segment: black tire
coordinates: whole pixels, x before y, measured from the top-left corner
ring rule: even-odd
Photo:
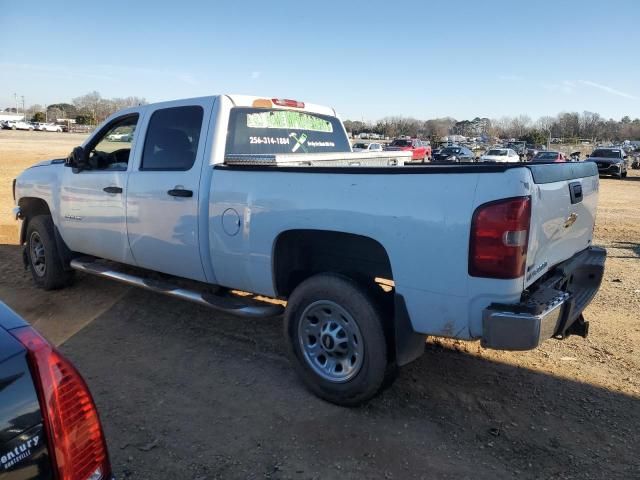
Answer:
[[[366,289],[347,277],[335,274],[324,273],[313,276],[300,284],[289,298],[285,314],[284,328],[285,338],[291,360],[298,374],[308,389],[321,398],[335,404],[352,407],[367,401],[392,382],[396,370],[394,365],[389,365],[387,345],[383,323],[383,310],[378,303]],[[355,324],[358,331],[355,336],[348,332],[346,338],[357,337],[357,341],[349,341],[363,350],[357,371],[349,379],[339,381],[326,379],[318,372],[306,355],[301,342],[310,335],[303,335],[301,339],[298,333],[305,318],[315,318],[307,316],[303,318],[304,312],[322,302],[329,302],[344,310]],[[320,336],[321,327],[318,327],[318,350],[322,353],[315,358],[320,358],[325,347],[324,335]],[[332,320],[323,320],[328,324]]]
[[[55,239],[53,222],[51,216],[47,215],[39,215],[29,220],[26,237],[26,244],[27,260],[34,282],[36,286],[45,290],[52,290],[62,288],[70,284],[73,278],[74,272],[65,270],[59,254]]]

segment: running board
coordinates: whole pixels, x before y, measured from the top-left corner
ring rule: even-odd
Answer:
[[[269,304],[253,304],[242,301],[240,297],[230,298],[204,292],[200,292],[183,288],[166,281],[152,279],[134,275],[116,270],[106,265],[97,262],[92,258],[76,258],[69,263],[72,269],[86,273],[114,280],[168,296],[193,302],[229,314],[249,318],[264,318],[276,316],[282,314],[284,309],[281,305]]]

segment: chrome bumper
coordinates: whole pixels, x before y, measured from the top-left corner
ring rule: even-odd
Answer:
[[[549,303],[543,311],[537,314],[512,312],[489,309],[485,309],[483,313],[483,335],[481,343],[486,348],[505,350],[528,350],[536,348],[541,342],[553,336],[560,324],[565,305],[570,295],[561,291],[555,298],[550,299]]]
[[[598,291],[603,276],[606,250],[596,247],[590,247],[557,266],[542,280],[530,287],[519,304],[493,304],[483,311],[483,331],[481,343],[486,348],[505,350],[527,350],[535,348],[543,341],[552,337],[562,338],[577,331],[585,337],[588,330],[587,325],[578,327],[579,322],[583,324],[582,313]]]

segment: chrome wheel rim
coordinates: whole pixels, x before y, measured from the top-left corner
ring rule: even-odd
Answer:
[[[321,300],[313,303],[306,308],[300,318],[298,328],[298,341],[307,363],[317,375],[328,381],[339,383],[345,382],[356,376],[362,366],[364,354],[363,338],[356,322],[349,312],[334,302],[326,300]]]
[[[40,237],[39,233],[34,231],[30,236],[29,245],[29,249],[31,261],[32,266],[36,274],[40,277],[44,276],[46,269],[45,253],[44,246]]]

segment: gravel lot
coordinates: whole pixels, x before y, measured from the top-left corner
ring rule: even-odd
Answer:
[[[88,380],[100,409],[117,478],[143,479],[284,478],[300,479],[349,478],[411,479],[416,478],[553,478],[563,479],[640,478],[640,323],[640,173],[631,170],[627,180],[602,179],[595,243],[607,247],[609,254],[602,290],[584,314],[592,324],[589,339],[573,337],[563,341],[548,341],[536,351],[513,353],[483,350],[478,343],[429,339],[425,356],[402,370],[397,383],[363,408],[346,409],[327,404],[305,391],[286,360],[279,319],[249,321],[221,315],[194,305],[81,275],[72,288],[56,292],[36,291],[21,264],[14,225],[9,215],[12,205],[10,181],[19,171],[38,160],[65,155],[83,136],[67,134],[0,131],[0,298],[29,320],[68,354]]]

